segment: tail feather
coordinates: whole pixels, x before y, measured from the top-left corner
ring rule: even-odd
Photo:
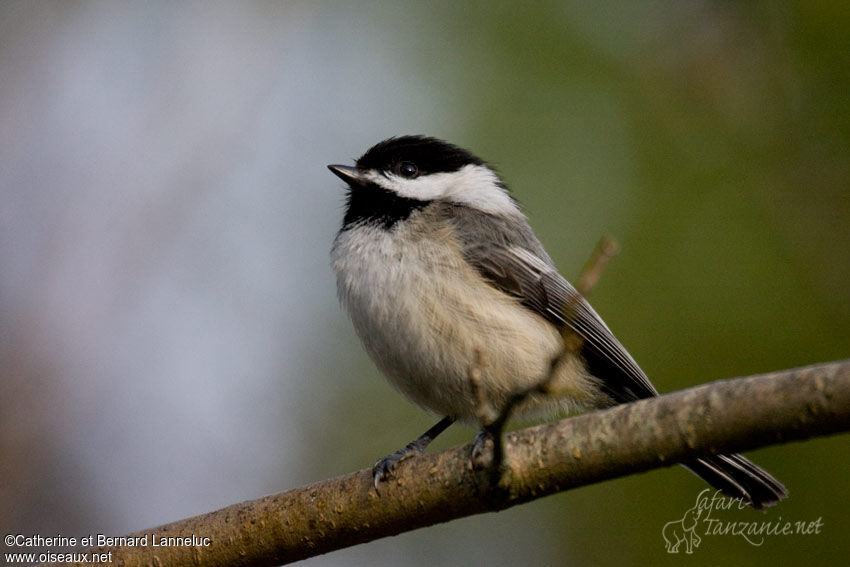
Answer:
[[[700,459],[684,464],[685,467],[725,495],[734,498],[739,498],[758,509],[776,504],[780,500],[788,496],[788,491],[784,486],[767,472],[739,454],[719,455]]]

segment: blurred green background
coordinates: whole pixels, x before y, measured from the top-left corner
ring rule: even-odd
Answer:
[[[719,379],[850,357],[850,11],[843,2],[684,2],[420,2],[144,4],[9,2],[0,6],[1,138],[0,353],[1,527],[4,533],[121,534],[368,466],[435,422],[392,390],[369,362],[336,301],[326,254],[341,216],[342,187],[322,166],[353,159],[390,134],[422,133],[449,139],[496,164],[563,274],[574,279],[601,234],[613,235],[621,247],[594,291],[591,302],[663,393]],[[716,514],[726,521],[823,521],[820,535],[769,537],[758,547],[734,536],[705,536],[692,555],[665,553],[663,524],[681,518],[705,486],[678,466],[583,488],[496,514],[473,517],[311,559],[308,565],[563,565],[839,563],[849,555],[850,446],[845,435],[759,450],[750,455],[789,487],[791,498],[765,513],[735,510]],[[473,432],[457,425],[435,443],[437,449],[469,441]]]

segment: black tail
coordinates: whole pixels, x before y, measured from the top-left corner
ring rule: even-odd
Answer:
[[[700,459],[683,465],[725,495],[734,498],[739,498],[748,503],[757,509],[775,504],[780,500],[788,496],[786,488],[767,472],[739,454],[719,455]]]
[[[584,359],[591,374],[601,380],[602,391],[610,397],[611,405],[626,403],[659,395],[642,370],[587,303],[582,299],[574,309],[566,309],[574,317],[567,323],[582,340],[580,354]],[[786,488],[768,473],[739,454],[731,454],[701,458],[682,464],[725,495],[734,498],[740,498],[757,509],[773,505],[788,495]]]

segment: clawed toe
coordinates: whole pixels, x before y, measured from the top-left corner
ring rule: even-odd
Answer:
[[[393,454],[379,459],[375,464],[373,468],[373,481],[376,491],[377,491],[381,482],[386,480],[392,476],[399,461],[399,459],[395,459]]]
[[[492,433],[486,430],[481,430],[475,434],[472,444],[470,458],[474,469],[478,470],[482,470],[488,467],[492,462],[494,454],[495,442]]]
[[[376,462],[373,468],[373,480],[376,491],[378,491],[380,483],[394,476],[399,463],[407,459],[416,455],[421,454],[421,450],[416,450],[418,449],[411,444],[404,448],[380,459]]]
[[[381,482],[393,477],[398,464],[402,461],[414,456],[423,454],[426,448],[436,436],[442,432],[454,422],[454,418],[446,416],[422,435],[402,449],[378,460],[373,468],[373,480],[376,491],[377,492]]]

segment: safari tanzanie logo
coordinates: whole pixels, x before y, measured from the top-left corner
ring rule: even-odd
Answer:
[[[691,554],[712,537],[733,537],[753,546],[761,546],[771,537],[811,536],[820,534],[825,527],[822,517],[808,521],[797,521],[785,520],[780,516],[768,519],[761,518],[756,520],[743,519],[742,515],[752,513],[747,503],[741,499],[727,497],[707,487],[699,493],[693,506],[684,512],[681,518],[666,523],[661,530],[666,552],[671,554],[682,553]],[[732,517],[726,518],[726,512],[738,514],[738,518]]]

